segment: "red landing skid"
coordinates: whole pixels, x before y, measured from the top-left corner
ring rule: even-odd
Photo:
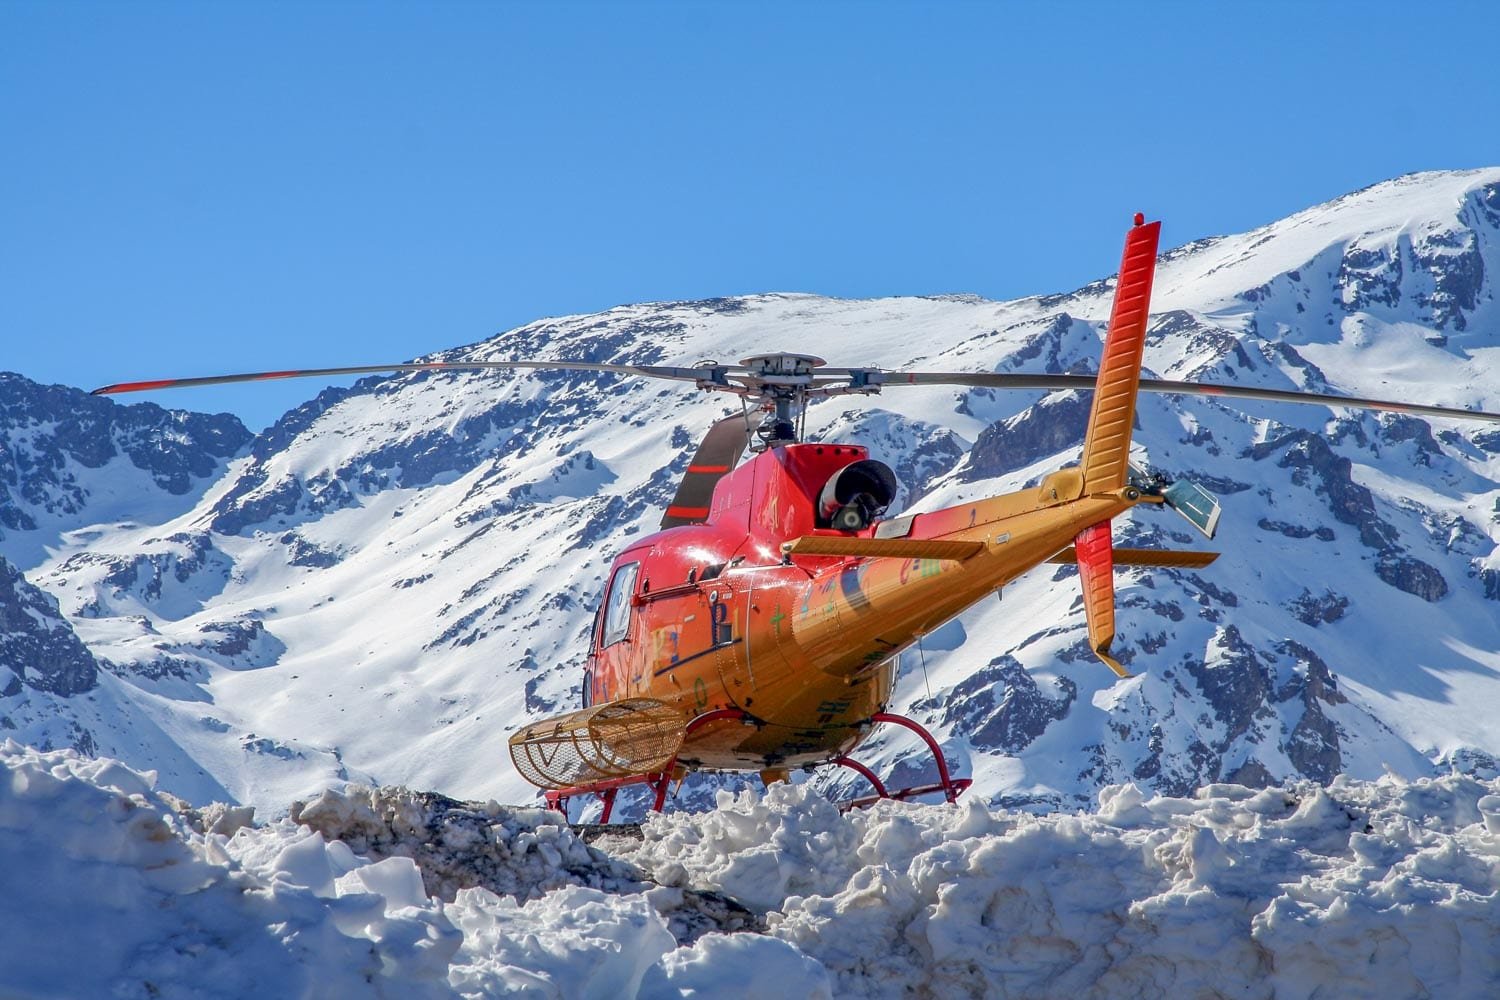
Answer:
[[[936,741],[924,727],[909,718],[891,713],[880,712],[872,715],[869,722],[895,724],[911,730],[927,744],[936,762],[940,780],[936,783],[914,786],[890,791],[866,765],[846,756],[835,758],[832,763],[855,770],[870,782],[877,794],[839,803],[840,811],[866,807],[882,799],[908,800],[926,794],[942,792],[949,803],[954,802],[973,782],[969,778],[951,779],[947,763]],[[614,779],[545,792],[544,797],[548,807],[566,815],[571,798],[586,795],[597,795],[603,804],[599,823],[608,824],[619,788],[637,785],[651,785],[655,793],[652,811],[663,811],[676,764],[675,758],[661,772]],[[755,724],[754,718],[740,709],[716,709],[698,716],[687,724],[684,738],[702,726],[723,719],[737,719],[747,724]]]

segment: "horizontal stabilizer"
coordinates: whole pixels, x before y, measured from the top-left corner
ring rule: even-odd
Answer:
[[[1219,557],[1220,553],[1196,551],[1132,548],[1113,548],[1112,553],[1113,565],[1163,567],[1196,569],[1209,565]],[[1077,564],[1076,548],[1070,546],[1046,561],[1056,564]]]
[[[984,542],[911,539],[887,539],[810,535],[782,545],[783,552],[788,554],[904,558],[921,558],[954,561],[963,561],[984,550]]]

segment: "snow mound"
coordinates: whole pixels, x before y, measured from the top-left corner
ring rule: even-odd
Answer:
[[[564,827],[538,837],[535,810],[520,810],[512,843],[531,837],[542,863],[518,865],[517,891],[561,886],[523,904],[480,887],[456,889],[451,902],[429,896],[422,871],[409,856],[361,857],[347,844],[290,821],[237,829],[232,837],[198,832],[154,788],[155,778],[106,759],[84,759],[71,750],[43,752],[6,740],[0,747],[0,943],[0,996],[30,998],[101,996],[136,998],[283,996],[416,998],[470,996],[613,998],[639,996],[649,973],[655,995],[676,996],[705,985],[704,962],[720,973],[738,955],[747,980],[760,973],[794,983],[814,973],[828,996],[823,970],[780,940],[751,945],[716,934],[681,949],[660,910],[680,909],[690,893],[668,888],[622,893],[568,883],[586,849]],[[397,793],[329,795],[304,809],[328,823],[337,812],[364,823],[368,844]],[[600,856],[600,870],[628,872],[629,865]]]
[[[0,748],[0,856],[6,860],[0,880],[0,939],[5,942],[5,961],[0,966],[0,994],[25,997],[380,996],[448,996],[443,979],[463,937],[441,911],[414,898],[360,890],[349,882],[335,886],[335,876],[366,869],[343,845],[327,845],[316,833],[284,827],[240,831],[234,841],[193,833],[154,790],[155,774],[139,774],[112,760],[85,760],[71,751],[41,752],[7,740]],[[256,864],[236,860],[253,843]]]
[[[543,811],[464,803],[406,790],[351,787],[296,806],[292,817],[256,827],[245,816],[207,809],[193,819],[234,833],[201,833],[154,787],[155,775],[67,751],[43,752],[10,741],[0,744],[0,930],[0,996],[231,997],[235,996],[672,998],[698,996],[877,997],[1092,997],[1153,995],[1494,997],[1500,989],[1500,779],[1348,780],[1256,790],[1234,785],[1209,785],[1190,798],[1148,797],[1133,785],[1107,787],[1094,813],[1041,816],[987,809],[977,800],[951,807],[887,803],[845,816],[802,786],[776,785],[766,793],[721,794],[713,812],[648,817],[639,843],[612,837],[618,857],[598,851]],[[671,916],[694,907],[719,892],[760,910],[768,933],[678,932]]]
[[[976,800],[946,808],[887,803],[844,816],[802,788],[778,784],[763,795],[721,793],[716,811],[649,818],[643,840],[629,856],[664,880],[722,891],[765,910],[770,934],[797,947],[832,972],[839,997],[1109,997],[1165,994],[1259,996],[1500,996],[1500,783],[1456,775],[1432,780],[1336,781],[1257,790],[1234,785],[1208,786],[1191,798],[1146,797],[1135,785],[1107,787],[1094,814],[992,813]]]
[[[440,795],[399,788],[372,788],[354,785],[341,792],[331,790],[309,803],[294,803],[289,819],[374,860],[397,857],[412,859],[420,869],[427,894],[452,903],[464,889],[480,888],[522,904],[571,885],[618,895],[646,893],[650,903],[665,920],[676,941],[689,944],[710,931],[731,932],[762,929],[753,912],[718,893],[660,887],[638,868],[588,845],[554,812],[542,809],[460,802]]]

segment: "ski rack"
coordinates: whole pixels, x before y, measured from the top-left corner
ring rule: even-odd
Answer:
[[[872,785],[876,794],[836,804],[841,812],[869,806],[883,799],[906,801],[922,795],[942,792],[947,802],[952,803],[973,784],[970,778],[952,778],[941,748],[927,729],[910,718],[893,713],[879,712],[869,717],[869,724],[894,724],[910,730],[923,740],[933,755],[939,774],[939,782],[907,787],[890,791],[872,769],[845,754],[833,759],[831,763],[856,771]],[[544,797],[548,808],[561,812],[566,818],[570,799],[586,795],[596,795],[603,802],[599,823],[608,825],[619,789],[639,785],[650,785],[656,794],[650,811],[663,812],[671,782],[684,776],[674,757],[661,771],[546,791]],[[733,719],[753,726],[761,722],[740,708],[723,708],[704,713],[691,720],[685,728],[684,738],[703,726],[720,720]]]
[[[644,784],[653,786],[655,794],[652,812],[663,812],[668,789],[673,779],[680,777],[675,754],[661,771],[546,791],[544,797],[548,807],[567,815],[568,803],[574,797],[591,794],[598,795],[604,805],[599,823],[608,824],[619,788]],[[707,724],[725,719],[735,719],[747,724],[756,725],[759,721],[745,711],[735,708],[724,708],[703,713],[691,720],[684,729],[683,742],[696,730]]]

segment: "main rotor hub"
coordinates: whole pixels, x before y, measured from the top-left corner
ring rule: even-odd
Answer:
[[[741,360],[752,396],[760,400],[769,410],[756,432],[757,442],[751,444],[754,450],[794,443],[801,437],[797,421],[805,409],[809,389],[814,385],[816,369],[827,363],[821,358],[803,354],[779,353],[747,357]]]
[[[875,368],[826,368],[824,359],[810,355],[784,352],[746,357],[736,366],[722,365],[715,361],[703,361],[690,370],[692,379],[701,390],[733,393],[741,397],[747,404],[766,413],[750,445],[755,450],[795,443],[801,438],[807,405],[810,399],[849,394],[874,394],[880,392],[885,373]]]
[[[752,374],[771,384],[810,385],[816,368],[826,365],[826,360],[815,356],[785,353],[754,356],[742,359],[740,363]]]

